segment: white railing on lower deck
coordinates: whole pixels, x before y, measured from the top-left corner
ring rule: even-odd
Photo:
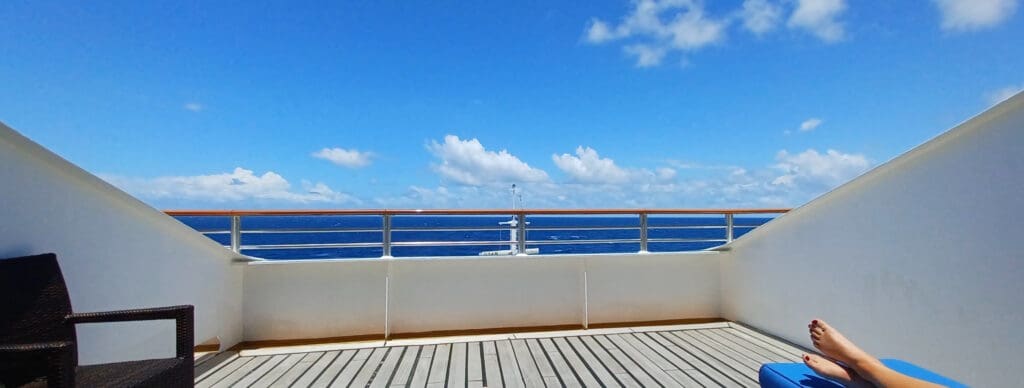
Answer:
[[[383,210],[168,210],[167,214],[177,217],[227,218],[229,222],[226,228],[196,228],[200,232],[220,241],[234,252],[253,252],[273,250],[334,249],[368,248],[380,249],[380,257],[391,257],[394,247],[422,247],[509,246],[509,252],[520,253],[539,246],[599,244],[631,244],[642,253],[648,252],[651,244],[693,243],[713,246],[731,242],[738,230],[747,231],[760,225],[755,223],[738,221],[736,215],[774,215],[784,213],[790,209],[635,209],[509,210],[499,209],[477,210]],[[244,228],[243,219],[274,217],[365,217],[380,219],[368,225],[342,227]],[[456,217],[503,216],[515,221],[514,231],[508,226],[494,224],[486,226],[476,225],[454,226],[436,225],[394,226],[395,217],[427,217]],[[352,236],[371,234],[379,237],[366,241],[328,242],[261,243],[243,244],[243,236],[267,235],[312,237],[325,234],[340,234]],[[462,238],[439,240],[396,240],[395,236],[416,233],[445,232],[478,233],[507,231],[512,239],[483,239]],[[531,220],[555,217],[591,217],[596,216],[614,217],[619,220],[635,220],[635,222],[615,222],[605,225],[531,225]],[[551,239],[529,239],[530,233],[550,233],[571,232],[614,234],[602,238],[588,237],[569,240]],[[651,224],[651,217],[688,217],[695,222],[680,224]],[[684,236],[694,232],[705,232],[697,236]],[[652,232],[658,233],[661,237],[652,237]]]

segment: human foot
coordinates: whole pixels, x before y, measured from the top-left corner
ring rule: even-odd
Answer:
[[[854,366],[858,363],[874,360],[873,358],[856,346],[838,331],[822,320],[818,319],[812,321],[808,326],[813,345],[826,356],[835,360]]]
[[[803,359],[804,363],[815,372],[821,376],[840,383],[847,387],[870,387],[871,385],[852,370],[824,357],[812,354],[804,354]]]

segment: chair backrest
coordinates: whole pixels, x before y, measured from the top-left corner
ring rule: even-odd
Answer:
[[[39,255],[4,259],[0,259],[0,343],[12,344],[57,341],[76,341],[74,325],[65,324],[65,316],[72,312],[68,291],[55,254],[48,253]]]

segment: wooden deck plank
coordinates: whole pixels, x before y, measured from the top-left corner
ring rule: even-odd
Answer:
[[[226,367],[237,360],[239,357],[238,353],[233,351],[225,351],[216,355],[208,361],[199,366],[194,369],[195,377],[194,382],[197,384],[209,377],[220,369]]]
[[[756,382],[756,373],[762,363],[756,361],[745,355],[741,354],[730,348],[722,345],[710,340],[698,333],[694,332],[685,332],[682,331],[674,333],[681,336],[686,336],[694,342],[701,344],[715,351],[726,358],[719,358],[725,362],[739,366],[738,370],[745,372],[754,372],[754,379]]]
[[[388,386],[392,377],[396,371],[399,362],[404,354],[406,347],[398,346],[400,347],[390,347],[385,359],[381,364],[379,369],[372,378],[371,388],[382,388]]]
[[[626,373],[638,382],[642,386],[646,387],[661,386],[654,379],[635,362],[621,349],[610,340],[604,336],[594,336],[594,339],[622,366]]]
[[[467,385],[483,384],[483,370],[484,370],[482,358],[482,344],[479,342],[472,342],[467,344]]]
[[[501,340],[495,342],[497,352],[501,369],[502,369],[503,382],[506,387],[512,387],[517,388],[526,386],[523,378],[518,360],[514,351],[510,340]]]
[[[392,349],[387,347],[374,348],[371,354],[360,368],[349,378],[344,373],[338,377],[332,385],[335,387],[366,387],[377,372],[383,360]]]
[[[528,387],[541,387],[545,386],[543,377],[540,373],[536,363],[525,340],[519,339],[509,341],[515,354],[524,383]]]
[[[493,341],[482,342],[484,369],[484,386],[491,387],[504,387],[503,376],[502,378],[500,367],[500,362],[498,358],[496,347]]]
[[[800,358],[807,350],[794,346],[791,344],[766,335],[739,324],[730,324],[728,329],[724,329],[758,344],[759,343],[782,350],[782,351],[795,357]]]
[[[268,360],[241,379],[231,385],[233,386],[250,387],[261,378],[268,373],[285,359],[287,355],[280,354],[272,356]]]
[[[428,379],[433,356],[435,351],[436,345],[425,345],[421,351],[415,366],[413,374],[409,382],[409,386],[414,387],[425,387]]]
[[[523,341],[525,341],[537,366],[539,374],[543,377],[557,377],[557,374],[554,370],[553,366],[546,355],[538,339],[528,339]],[[562,386],[560,382],[558,386]]]
[[[422,346],[410,346],[406,348],[401,360],[391,380],[390,386],[395,387],[405,387],[411,379],[414,368],[422,350]]]
[[[451,355],[449,365],[449,372],[447,382],[448,386],[457,387],[465,386],[467,382],[466,366],[467,366],[467,354],[468,343],[457,343],[452,345]]]
[[[635,380],[611,354],[600,344],[596,340],[589,336],[575,338],[583,345],[587,348],[590,353],[597,357],[598,361],[610,372],[621,385],[628,387],[641,387],[640,383]]]
[[[283,359],[265,374],[251,384],[250,387],[259,388],[269,387],[271,384],[282,376],[302,359],[307,355],[303,353],[295,353],[293,354],[285,354]]]
[[[223,387],[230,387],[236,382],[244,378],[265,363],[272,357],[269,356],[258,356],[254,357],[251,357],[249,361],[225,376],[210,386],[214,388]]]
[[[540,344],[552,365],[555,372],[558,376],[560,381],[567,387],[579,387],[584,386],[582,381],[577,377],[551,338],[543,338],[539,340]]]
[[[448,371],[448,367],[450,356],[451,344],[442,344],[436,346],[434,355],[432,358],[432,363],[427,382],[428,386],[437,385],[443,385],[446,383]]]
[[[342,352],[335,358],[324,368],[318,372],[316,379],[307,385],[311,387],[325,387],[331,384],[331,383],[338,374],[351,363],[352,363],[358,354],[365,349],[359,350],[347,350]]]
[[[605,385],[609,384],[616,385],[613,377],[605,372],[604,377],[607,379],[602,379],[592,367],[586,364],[579,356],[576,351],[568,342],[565,337],[558,337],[553,339],[554,343],[575,373],[585,387],[590,387],[599,385]],[[597,366],[600,367],[599,363]]]
[[[607,336],[609,340],[617,346],[630,358],[652,378],[657,381],[662,382],[669,382],[674,381],[660,366],[650,359],[639,349],[630,344],[627,338],[628,334],[617,334]]]
[[[804,351],[788,346],[774,339],[761,336],[759,333],[751,334],[734,327],[719,329],[724,335],[728,335],[748,343],[759,346],[783,357],[800,360]]]
[[[322,358],[328,353],[324,352],[313,352],[304,354],[303,358],[277,380],[272,382],[270,386],[276,388],[281,388],[289,386],[296,381],[311,368]]]
[[[720,382],[727,382],[731,379],[724,375],[713,366],[709,364],[697,357],[690,351],[665,338],[661,333],[651,332],[646,333],[638,333],[638,338],[645,337],[659,344],[667,351],[666,357],[671,359],[675,356],[674,362],[678,365],[689,365],[682,370],[689,376],[706,386],[720,386]],[[702,383],[710,380],[717,383],[709,385]]]
[[[236,352],[224,352],[203,356],[203,361],[195,366],[197,387],[248,386],[261,388],[270,387],[342,386],[355,387],[485,387],[579,387],[584,386],[673,387],[677,386],[714,387],[756,387],[757,369],[765,362],[798,361],[804,350],[790,343],[746,327],[729,325],[725,327],[653,330],[638,330],[630,332],[576,332],[529,339],[499,339],[483,342],[462,342],[406,346],[394,346],[321,352],[271,354],[259,356],[243,356]]]
[[[764,351],[757,347],[750,347],[735,343],[735,342],[730,339],[710,331],[704,331],[695,334],[703,336],[709,340],[731,349],[736,352],[741,354],[759,364],[774,362],[778,361],[777,357],[774,359],[768,355],[761,353]]]
[[[684,348],[689,351],[704,362],[714,367],[714,369],[721,373],[737,384],[747,387],[758,387],[756,380],[752,380],[749,375],[744,372],[745,367],[740,366],[739,369],[734,365],[724,362],[719,358],[727,358],[718,354],[714,349],[710,349],[706,346],[702,344],[693,342],[684,336],[677,335],[680,332],[666,332],[658,334],[663,335],[671,341]]]
[[[606,386],[620,386],[622,384],[614,374],[607,368],[603,364],[578,337],[568,337],[564,339],[580,358],[584,365],[588,366],[591,372]]]

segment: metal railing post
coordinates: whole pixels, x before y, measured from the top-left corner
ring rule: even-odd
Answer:
[[[392,214],[384,213],[382,217],[382,250],[383,248],[382,257],[385,258],[392,258],[391,245],[391,233],[392,225],[391,221]]]
[[[731,213],[725,213],[726,229],[726,243],[733,241],[734,237],[734,215]]]
[[[230,240],[231,250],[236,253],[240,253],[241,239],[241,220],[239,215],[231,215],[231,233]]]
[[[648,253],[648,213],[644,212],[639,213],[640,231],[640,249],[639,253]]]
[[[526,212],[518,212],[517,215],[518,220],[517,221],[517,255],[526,255]]]

